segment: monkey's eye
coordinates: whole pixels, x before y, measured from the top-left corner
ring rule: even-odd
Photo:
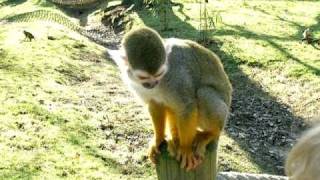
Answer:
[[[166,71],[161,71],[161,72],[156,74],[155,77],[160,77],[162,75],[164,75],[162,74]]]
[[[145,80],[149,78],[150,77],[138,75],[137,77],[141,80]]]

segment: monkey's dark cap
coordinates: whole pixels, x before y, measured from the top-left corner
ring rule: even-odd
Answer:
[[[126,51],[129,63],[134,69],[138,69],[146,71],[152,74],[156,73],[159,68],[165,61],[165,49],[163,44],[162,39],[158,33],[154,30],[150,28],[145,27],[133,30],[126,34],[122,42],[122,44]]]

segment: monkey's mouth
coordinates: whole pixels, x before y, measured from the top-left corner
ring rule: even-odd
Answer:
[[[152,82],[142,83],[142,84],[144,88],[151,89],[155,87],[158,83],[158,81],[154,81],[156,82]]]

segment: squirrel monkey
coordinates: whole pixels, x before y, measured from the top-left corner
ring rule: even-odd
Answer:
[[[195,169],[202,161],[208,143],[214,140],[217,141],[226,121],[228,115],[231,102],[232,87],[219,59],[214,53],[207,49],[192,41],[172,38],[168,39],[162,39],[156,31],[149,28],[145,27],[130,31],[123,37],[120,50],[108,50],[109,55],[116,63],[119,67],[121,74],[123,80],[129,87],[147,106],[153,123],[154,131],[154,138],[150,147],[149,157],[154,163],[159,150],[159,146],[165,139],[165,131],[168,130],[168,152],[173,156],[181,163],[181,167],[190,170]]]
[[[286,173],[289,177],[290,180],[316,180],[320,179],[320,125],[307,131],[289,153],[286,163]]]

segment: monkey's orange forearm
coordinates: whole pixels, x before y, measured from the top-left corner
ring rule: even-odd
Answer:
[[[192,146],[193,141],[195,137],[198,124],[198,114],[197,109],[194,109],[193,111],[187,119],[177,119],[177,124],[179,139],[180,147],[183,148],[191,148]]]
[[[178,138],[177,120],[176,116],[173,111],[169,108],[166,108],[166,118],[167,126],[168,126],[171,137],[173,140],[177,140]]]
[[[153,124],[154,134],[155,139],[155,143],[158,145],[164,140],[165,136],[165,110],[164,106],[153,101],[152,100],[149,104],[149,112],[151,116]]]

